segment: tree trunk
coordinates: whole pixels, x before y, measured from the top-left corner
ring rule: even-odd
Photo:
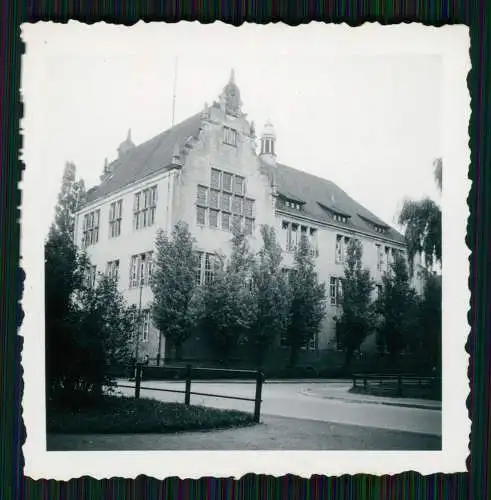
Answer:
[[[298,353],[299,347],[295,345],[291,345],[290,350],[289,368],[292,369],[296,366],[298,359]]]
[[[182,343],[180,342],[176,342],[174,346],[175,353],[175,357],[176,361],[181,361],[182,359]]]

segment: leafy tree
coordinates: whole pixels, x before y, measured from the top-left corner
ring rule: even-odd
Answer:
[[[204,311],[203,316],[203,327],[211,346],[220,362],[227,363],[234,350],[249,337],[252,327],[256,320],[256,302],[251,285],[251,281],[254,257],[250,250],[245,234],[235,227],[233,232],[231,257],[224,267],[222,259],[217,258],[216,263],[214,280],[210,283],[205,285],[203,300]]]
[[[83,181],[75,181],[75,165],[67,163],[56,208],[54,221],[50,228],[45,245],[45,265],[46,387],[49,402],[58,397],[78,402],[89,394],[100,394],[103,385],[110,381],[108,363],[114,363],[124,358],[128,344],[126,334],[135,330],[130,325],[130,313],[115,285],[103,277],[95,289],[88,289],[85,280],[89,260],[86,254],[77,249],[73,241],[75,213],[84,201],[85,189]]]
[[[418,335],[419,345],[417,346],[422,354],[440,371],[441,369],[441,351],[442,347],[441,343],[442,329],[442,281],[440,276],[433,272],[428,272],[425,274],[423,294],[419,303],[419,330],[420,334]]]
[[[56,230],[62,233],[67,234],[73,237],[75,218],[75,214],[82,206],[85,201],[86,194],[85,189],[85,185],[83,180],[76,181],[76,165],[70,162],[67,162],[63,173],[61,190],[58,196],[58,201],[55,210],[55,217],[51,230]]]
[[[336,319],[336,333],[338,341],[345,353],[345,366],[349,365],[355,352],[359,349],[366,338],[373,332],[377,319],[371,297],[374,284],[369,270],[362,267],[363,248],[360,240],[351,240],[348,246],[346,263],[342,285],[342,294],[341,298],[342,312],[340,317]]]
[[[101,274],[94,287],[82,286],[75,294],[72,313],[70,317],[75,335],[74,349],[77,356],[71,360],[71,368],[66,380],[73,391],[80,395],[85,393],[97,395],[101,394],[104,385],[112,385],[111,367],[129,363],[132,355],[132,346],[138,320],[135,306],[129,307],[118,289],[115,281],[107,276]]]
[[[254,268],[253,277],[254,293],[257,306],[257,313],[256,320],[250,331],[248,342],[253,350],[258,366],[262,366],[266,352],[276,338],[280,338],[286,330],[289,320],[290,297],[287,279],[281,270],[282,250],[276,239],[274,228],[267,226],[262,226],[261,231],[263,246],[258,255],[258,261]]]
[[[286,333],[286,337],[290,350],[289,364],[293,368],[297,362],[299,350],[318,334],[325,312],[325,284],[319,282],[310,246],[306,236],[302,236],[295,255],[295,262],[293,271],[290,275],[291,303],[288,326]]]
[[[428,198],[417,201],[413,200],[405,200],[400,214],[399,215],[398,222],[404,227],[404,231],[407,247],[410,276],[414,273],[413,265],[414,257],[418,254],[423,254],[426,267],[430,268],[436,263],[441,263],[442,255],[441,230],[441,209],[434,201]],[[442,159],[437,159],[434,163],[434,171],[435,181],[441,192],[442,184]]]
[[[174,228],[170,237],[164,231],[159,231],[156,241],[156,249],[155,270],[153,274],[151,286],[153,293],[152,314],[155,325],[174,349],[176,359],[180,360],[182,356],[182,345],[188,339],[196,325],[196,315],[190,307],[193,305],[192,299],[195,292],[195,279],[198,268],[195,250],[195,242],[185,223],[178,223]]]
[[[391,266],[391,271],[382,277],[382,291],[378,301],[378,306],[383,319],[378,332],[378,342],[384,352],[386,349],[393,358],[406,348],[417,332],[418,324],[418,304],[416,292],[410,287],[408,271],[405,258],[400,255],[396,255],[394,262]]]

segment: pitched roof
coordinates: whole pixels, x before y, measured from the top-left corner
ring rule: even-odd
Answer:
[[[171,163],[176,146],[182,148],[187,139],[198,134],[201,123],[201,113],[197,113],[144,143],[140,144],[124,154],[109,165],[111,172],[99,185],[87,192],[87,202],[92,202],[143,178],[168,168]]]
[[[302,204],[301,212],[292,207],[285,206],[281,209],[294,215],[304,215],[320,222],[328,222],[342,228],[359,230],[377,237],[384,237],[397,242],[404,243],[404,237],[353,199],[333,182],[285,165],[277,162],[277,170],[275,175],[278,192],[286,198]],[[111,172],[100,184],[87,192],[87,202],[92,202],[128,185],[158,172],[162,172],[169,168],[176,146],[181,149],[189,138],[198,136],[201,125],[201,113],[197,113],[153,138],[131,149],[109,165]],[[331,213],[349,216],[346,223],[334,220]],[[273,167],[267,163],[262,162],[265,169],[273,176]],[[387,229],[382,234],[376,231],[374,225]]]
[[[285,206],[280,209],[293,215],[304,215],[320,222],[328,222],[341,228],[359,230],[377,237],[383,237],[404,244],[404,238],[401,234],[354,200],[344,191],[333,182],[293,168],[277,162],[276,182],[278,194],[294,201],[304,202],[300,211],[292,207]],[[342,222],[333,218],[331,213],[349,216],[347,222]],[[384,233],[376,232],[375,225],[385,229]],[[263,166],[270,171],[274,167],[263,162]]]

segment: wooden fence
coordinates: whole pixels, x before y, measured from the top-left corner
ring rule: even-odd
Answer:
[[[262,398],[262,388],[264,381],[264,374],[260,371],[227,369],[211,368],[194,368],[189,364],[184,367],[180,366],[171,366],[165,365],[158,368],[164,370],[175,370],[180,371],[184,370],[185,389],[181,390],[155,387],[150,387],[142,384],[144,374],[145,366],[137,362],[135,372],[134,385],[117,383],[116,386],[134,389],[134,397],[138,400],[142,389],[146,390],[176,393],[184,394],[184,404],[190,405],[191,395],[196,395],[219,398],[254,402],[254,421],[258,423],[260,421],[260,417]],[[249,398],[236,396],[198,392],[192,390],[193,375],[197,375],[198,373],[215,374],[219,376],[224,374],[231,375],[237,374],[243,376],[249,375],[255,378],[255,398]]]

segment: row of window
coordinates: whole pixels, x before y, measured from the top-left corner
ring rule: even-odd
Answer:
[[[211,170],[210,187],[213,189],[241,195],[245,194],[245,178],[241,176],[224,171],[212,168]]]
[[[300,242],[302,236],[306,236],[311,248],[314,253],[317,251],[317,229],[296,223],[286,221],[282,221],[282,232],[281,236],[282,246],[287,252],[295,252]]]
[[[243,217],[239,215],[233,215],[229,213],[221,211],[198,206],[196,209],[196,223],[201,226],[207,226],[213,229],[217,229],[219,228],[226,231],[232,231],[233,228],[237,226],[248,235],[253,235],[255,228],[255,219],[251,218]]]
[[[245,197],[241,195],[234,195],[214,189],[209,189],[205,186],[199,185],[197,191],[197,205],[214,209],[219,209],[228,212],[252,218],[254,215],[255,202],[253,199]]]
[[[157,204],[157,186],[152,186],[134,194],[133,217],[133,229],[136,230],[151,226],[155,223],[156,210]],[[101,210],[97,209],[84,215],[82,231],[82,247],[84,248],[96,244],[99,240],[99,232],[101,217]],[[110,204],[109,209],[109,238],[114,238],[120,236],[123,215],[122,208],[122,198]]]
[[[377,252],[377,270],[390,272],[391,266],[394,262],[397,255],[401,255],[404,253],[400,250],[387,246],[383,246],[379,244],[376,244]]]

